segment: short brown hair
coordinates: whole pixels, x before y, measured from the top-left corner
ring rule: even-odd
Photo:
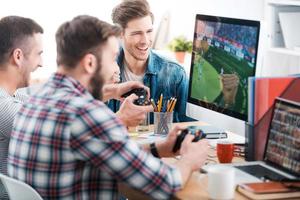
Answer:
[[[17,48],[21,48],[21,47],[26,40],[30,37],[31,37],[36,33],[43,33],[43,31],[42,27],[33,20],[31,19],[18,16],[8,16],[0,19],[0,65],[1,65],[5,64],[8,60],[10,56],[12,51]],[[28,51],[28,49],[22,49],[22,51]]]
[[[149,16],[151,16],[153,24],[154,18],[153,14],[150,10],[150,6],[146,0],[124,0],[123,2],[118,5],[113,9],[111,17],[112,17],[112,21],[116,24],[119,24],[124,30],[127,26],[128,22],[134,19]]]
[[[76,17],[72,20],[61,25],[56,34],[57,52],[57,65],[63,65],[67,67],[72,68],[76,66],[83,56],[89,53],[92,53],[96,50],[101,50],[101,45],[105,44],[110,36],[119,36],[121,32],[121,27],[111,25],[92,16],[83,15]]]

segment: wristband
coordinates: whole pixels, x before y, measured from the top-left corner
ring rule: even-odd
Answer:
[[[155,157],[160,158],[159,153],[158,155],[158,151],[154,142],[150,144],[150,150],[151,154]]]

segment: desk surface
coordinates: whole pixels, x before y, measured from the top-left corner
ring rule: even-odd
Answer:
[[[200,199],[209,199],[207,190],[207,186],[208,182],[207,175],[199,172],[194,172],[187,183],[183,190],[179,191],[181,192],[176,193],[176,198],[181,199],[197,200]],[[134,190],[130,188],[123,184],[120,184],[119,187],[120,191],[129,199],[149,199],[149,197],[147,197],[141,193]],[[209,153],[209,159],[215,161],[213,162],[218,162],[216,161],[217,159],[216,154],[214,149],[211,149]],[[188,122],[184,123],[180,123],[180,125],[186,126],[191,125],[207,125],[207,124],[199,122]],[[248,199],[239,193],[237,191],[235,194],[235,199],[241,200]],[[177,160],[174,158],[163,158],[163,161],[167,163],[171,164]],[[243,162],[244,160],[245,159],[239,157],[235,157],[232,162]]]

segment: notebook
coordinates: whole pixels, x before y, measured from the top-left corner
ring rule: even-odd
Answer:
[[[235,168],[236,174],[236,183],[259,182],[267,180],[277,181],[292,180],[300,180],[300,103],[286,100],[280,98],[276,98],[273,108],[272,116],[269,127],[267,143],[264,150],[264,157],[263,161],[257,161],[240,163],[226,164]],[[209,165],[203,167],[202,171],[208,171]]]

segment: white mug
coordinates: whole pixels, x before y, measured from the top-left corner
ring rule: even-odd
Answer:
[[[225,200],[234,199],[235,189],[235,172],[233,168],[228,166],[227,166],[218,165],[210,167],[207,171],[208,171],[208,190],[209,198],[212,199]]]

